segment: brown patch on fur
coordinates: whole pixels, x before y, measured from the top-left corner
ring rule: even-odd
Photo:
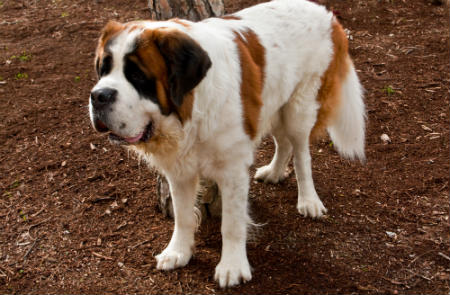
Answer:
[[[125,29],[124,25],[118,22],[113,21],[109,21],[102,31],[101,37],[100,37],[97,49],[97,56],[99,57],[103,55],[103,52],[106,45],[109,40],[110,40],[119,33]]]
[[[156,88],[157,98],[158,100],[163,114],[168,114],[172,111],[171,110],[172,105],[171,105],[166,93],[166,89],[161,81],[162,80],[157,80],[156,83]]]
[[[166,115],[172,111],[172,105],[167,95],[168,83],[168,73],[166,64],[164,59],[154,41],[155,35],[155,30],[148,30],[143,32],[138,43],[137,49],[128,57],[135,62],[149,79],[155,79],[156,91],[157,97],[162,113]]]
[[[310,139],[315,139],[321,137],[330,121],[334,118],[338,107],[341,102],[341,90],[342,84],[349,70],[348,47],[348,39],[341,25],[335,20],[332,25],[332,31],[331,35],[334,48],[333,56],[327,70],[321,78],[322,84],[317,97],[320,107],[315,125],[312,130],[310,135]]]
[[[164,159],[164,163],[160,163],[166,165],[171,166],[170,162],[177,160],[175,155],[179,146],[179,142],[183,139],[182,125],[176,118],[172,118],[167,120],[160,120],[156,126],[154,126],[154,132],[150,140],[146,142],[139,142],[135,144],[127,146],[132,149],[149,157],[156,156],[161,159]]]
[[[241,34],[237,33],[236,32],[234,41],[237,45],[239,53],[241,69],[241,98],[243,107],[244,123],[244,129],[251,139],[254,139],[258,131],[258,127],[260,111],[263,104],[262,99],[262,93],[265,74],[265,50],[259,41],[257,36],[253,31],[249,30]]]
[[[169,92],[168,70],[168,66],[159,48],[156,43],[163,38],[169,36],[166,34],[172,34],[172,38],[168,38],[169,42],[173,42],[165,45],[169,48],[178,46],[179,38],[177,38],[178,35],[183,33],[166,29],[157,29],[155,30],[147,30],[142,34],[141,39],[135,54],[138,60],[137,64],[140,66],[142,71],[150,78],[156,79],[157,97],[159,103],[163,114],[167,115],[173,112],[176,113],[182,124],[191,118],[194,99],[193,91],[186,94],[183,99],[183,103],[178,107],[174,104],[168,96]]]
[[[170,19],[169,21],[179,24],[186,28],[190,28],[190,24],[186,21],[178,18],[172,18],[174,19]]]
[[[128,33],[129,32],[131,32],[136,30],[142,27],[140,26],[142,25],[136,24],[132,25],[129,25]]]
[[[194,94],[192,90],[191,92],[185,95],[184,97],[183,104],[178,108],[177,113],[182,123],[186,122],[187,120],[191,119],[193,106],[194,100]]]
[[[241,18],[237,16],[233,15],[227,15],[219,17],[219,18],[226,20],[241,20]]]

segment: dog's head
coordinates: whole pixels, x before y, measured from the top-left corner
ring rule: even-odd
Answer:
[[[120,144],[136,144],[151,141],[155,131],[164,119],[174,116],[183,123],[190,118],[193,101],[193,90],[205,76],[211,64],[208,54],[191,38],[185,33],[173,26],[155,22],[154,27],[137,22],[123,24],[115,22],[109,22],[103,30],[98,45],[96,54],[95,65],[99,80],[91,92],[89,104],[90,118],[95,129],[100,132],[110,132],[110,141]]]

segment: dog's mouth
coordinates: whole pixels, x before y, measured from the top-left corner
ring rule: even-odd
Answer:
[[[135,136],[130,137],[126,137],[120,136],[109,130],[109,129],[104,123],[99,120],[96,120],[95,124],[95,128],[100,132],[110,132],[109,134],[109,138],[110,142],[114,144],[123,145],[136,144],[140,142],[146,142],[151,139],[152,135],[153,137],[154,127],[152,121],[149,122],[146,126],[143,131]]]
[[[153,135],[154,127],[152,122],[150,121],[145,128],[144,131],[135,136],[131,137],[122,137],[112,132],[111,131],[109,135],[109,139],[113,144],[126,145],[131,144],[135,144],[141,142],[146,142],[151,139]]]

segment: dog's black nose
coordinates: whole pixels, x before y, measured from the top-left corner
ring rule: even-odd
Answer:
[[[103,108],[108,105],[112,104],[116,100],[117,92],[115,89],[107,88],[101,88],[91,92],[91,101],[94,108],[99,109]]]

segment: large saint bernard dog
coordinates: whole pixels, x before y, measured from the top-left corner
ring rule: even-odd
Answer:
[[[173,199],[175,226],[171,240],[165,250],[156,257],[158,269],[167,270],[185,266],[193,254],[195,225],[194,206],[199,178],[203,177],[216,181],[222,194],[222,247],[221,258],[215,270],[215,278],[222,287],[232,286],[251,279],[251,271],[246,252],[247,229],[251,220],[248,213],[249,168],[254,159],[254,151],[264,134],[272,134],[277,149],[271,163],[257,170],[255,178],[265,182],[278,183],[286,177],[286,168],[292,156],[298,185],[298,210],[301,215],[319,218],[327,211],[317,194],[313,184],[309,146],[310,140],[327,130],[338,152],[344,157],[364,160],[365,126],[365,108],[362,96],[363,91],[348,52],[348,42],[345,32],[334,16],[323,7],[305,0],[279,0],[258,5],[221,18],[211,18],[198,22],[176,19],[165,21],[135,21],[123,24],[111,21],[105,27],[99,40],[95,62],[99,80],[91,92],[89,106],[91,122],[97,131],[108,132],[111,141],[134,150],[167,177]]]

